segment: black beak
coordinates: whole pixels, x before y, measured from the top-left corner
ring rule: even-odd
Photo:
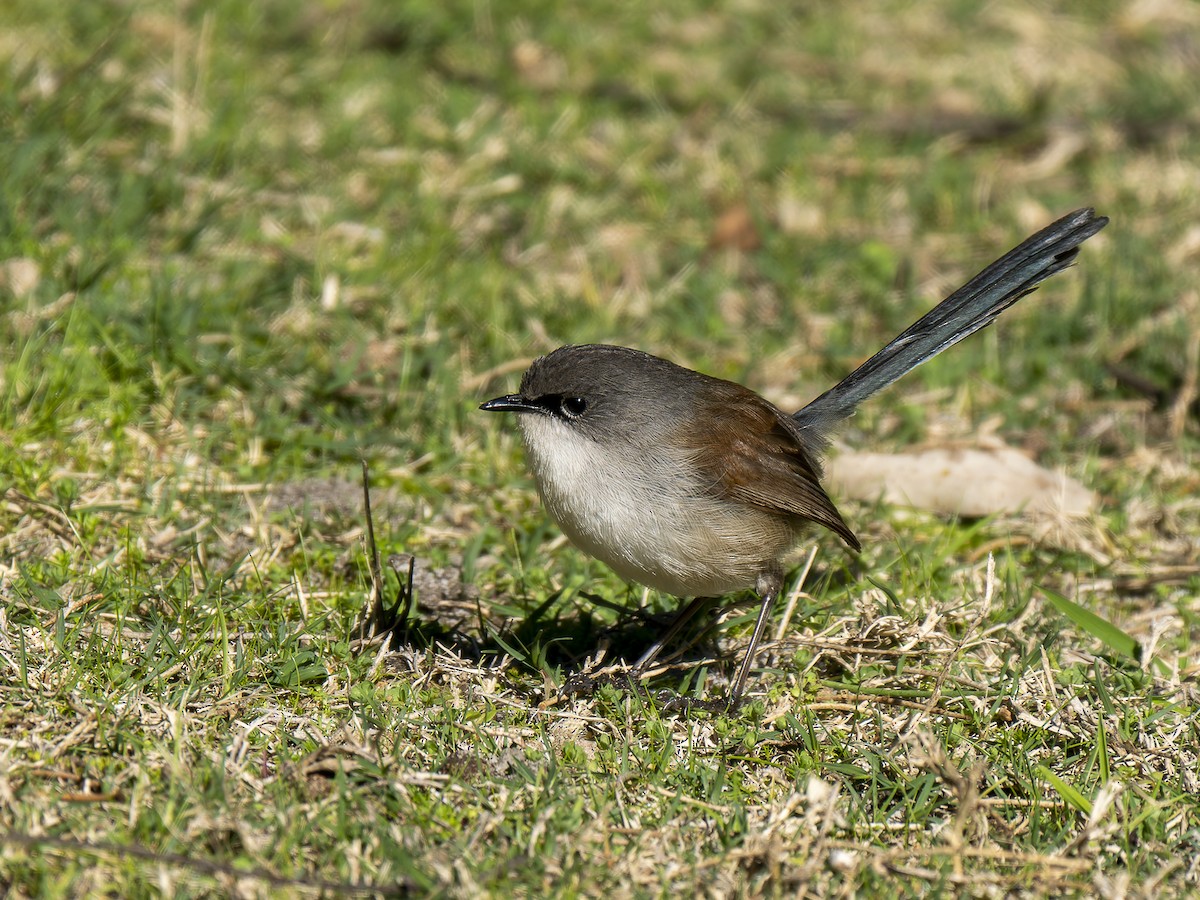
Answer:
[[[479,409],[484,411],[503,412],[507,411],[518,412],[535,412],[544,413],[546,409],[518,394],[511,394],[492,399],[480,405]]]

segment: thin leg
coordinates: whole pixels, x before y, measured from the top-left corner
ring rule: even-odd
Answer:
[[[706,607],[712,604],[716,598],[698,597],[692,599],[678,614],[662,634],[634,665],[633,670],[638,676],[645,672],[661,653],[664,648],[675,639],[687,624]]]
[[[629,675],[634,679],[640,679],[660,655],[665,647],[672,642],[690,621],[709,605],[716,602],[716,598],[699,597],[691,600],[675,617],[661,635],[634,665]],[[564,692],[568,695],[584,694],[591,695],[600,683],[607,683],[613,680],[611,676],[596,676],[585,674],[578,674],[571,677],[564,686]]]
[[[757,589],[762,599],[760,612],[745,655],[729,695],[728,708],[732,711],[740,704],[748,677],[754,661],[758,645],[765,631],[773,609],[782,587],[782,575],[778,572],[763,573],[758,580]]]

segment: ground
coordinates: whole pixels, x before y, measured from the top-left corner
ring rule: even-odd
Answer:
[[[474,896],[1188,895],[1200,889],[1197,685],[1200,602],[1200,391],[1199,11],[1189,1],[1029,2],[621,4],[311,2],[76,4],[15,0],[0,20],[0,698],[0,883],[11,896],[396,894]],[[742,710],[680,709],[672,698],[721,696],[749,633],[753,598],[736,598],[640,692],[619,677],[678,601],[628,586],[569,546],[541,511],[512,423],[476,411],[481,400],[512,390],[529,359],[565,342],[628,344],[748,385],[784,407],[799,408],[995,256],[1057,216],[1084,205],[1113,218],[1071,268],[974,337],[868,404],[841,434],[833,453],[1006,444],[1084,484],[1098,504],[1082,518],[999,515],[968,519],[835,497],[866,550],[853,558],[828,534],[801,548]],[[411,556],[415,605],[387,636],[362,626],[374,601],[360,473],[366,462],[387,603],[405,594]],[[574,675],[601,669],[616,675],[593,692],[565,692]]]

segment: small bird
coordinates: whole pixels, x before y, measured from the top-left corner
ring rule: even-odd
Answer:
[[[1109,223],[1090,208],[1070,213],[1027,239],[966,283],[832,388],[790,416],[742,385],[702,374],[634,349],[605,345],[564,346],[534,361],[523,375],[518,392],[486,401],[481,410],[517,412],[527,458],[546,509],[575,546],[610,566],[621,578],[692,600],[635,665],[634,672],[643,674],[671,639],[715,597],[752,587],[762,599],[758,619],[727,700],[730,709],[740,704],[759,643],[783,584],[783,563],[813,522],[835,532],[853,552],[862,546],[821,485],[822,459],[834,429],[864,401],[925,361],[994,321],[1003,311],[1074,261],[1081,244]]]

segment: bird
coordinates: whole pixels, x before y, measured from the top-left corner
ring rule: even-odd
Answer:
[[[1109,219],[1086,207],[1060,218],[993,262],[827,391],[790,415],[743,385],[697,372],[640,350],[604,344],[566,345],[534,360],[522,376],[518,391],[483,402],[482,411],[516,413],[527,460],[546,510],[576,547],[607,565],[622,578],[690,601],[632,668],[640,676],[690,621],[716,598],[752,588],[761,600],[756,624],[728,694],[727,708],[736,708],[742,700],[761,638],[783,585],[785,561],[816,524],[834,533],[855,554],[862,545],[821,484],[823,459],[835,430],[865,401],[920,364],[993,322],[1002,312],[1075,261],[1081,244],[1104,228]]]

